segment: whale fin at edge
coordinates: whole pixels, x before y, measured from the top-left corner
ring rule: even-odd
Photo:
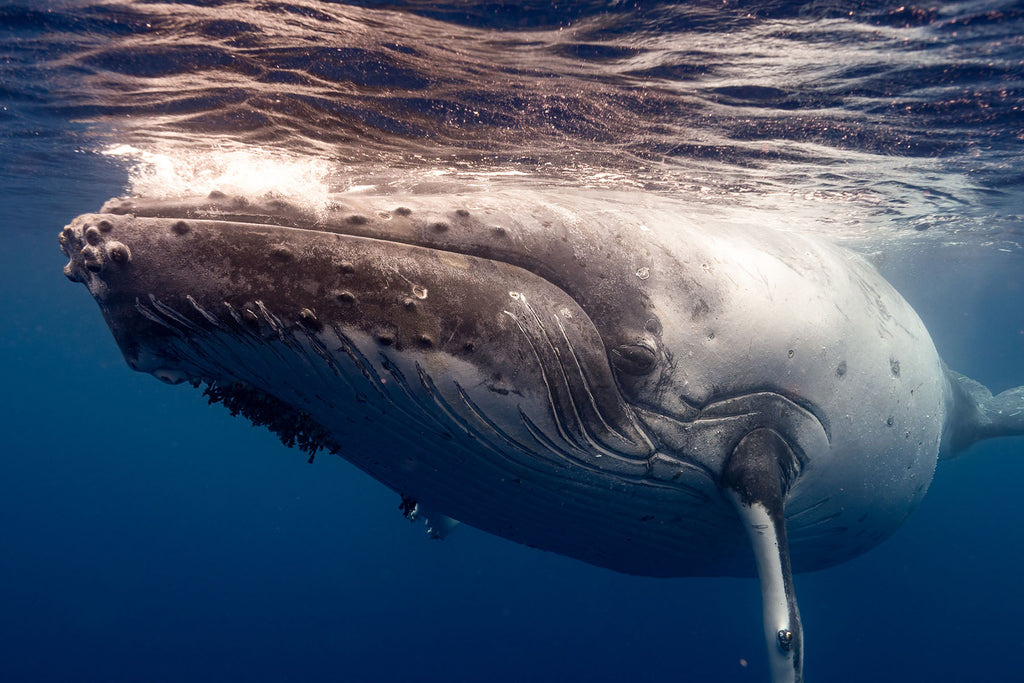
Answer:
[[[1024,435],[1024,386],[1015,387],[995,395],[981,383],[957,372],[944,368],[952,390],[952,404],[940,451],[941,458],[950,458],[960,455],[975,442],[994,437]]]

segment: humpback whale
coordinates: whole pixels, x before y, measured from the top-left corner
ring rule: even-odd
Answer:
[[[920,319],[905,300],[862,257],[818,237],[688,214],[669,198],[637,193],[497,191],[338,195],[325,209],[307,210],[281,199],[223,195],[171,200],[119,198],[73,220],[59,235],[67,278],[88,286],[130,367],[168,382],[200,386],[211,401],[276,432],[287,446],[337,453],[401,495],[406,515],[426,517],[432,534],[444,535],[457,520],[499,536],[622,572],[651,576],[758,576],[763,593],[763,629],[774,683],[803,680],[803,638],[792,573],[829,567],[867,551],[892,533],[923,499],[939,458],[958,454],[980,438],[1024,434],[1024,386],[994,396],[980,384],[945,367]]]

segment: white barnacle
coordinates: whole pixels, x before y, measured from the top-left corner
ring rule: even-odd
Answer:
[[[422,300],[427,298],[428,294],[428,289],[419,285],[412,285],[412,292],[415,297]]]
[[[647,280],[650,276],[650,268],[645,266],[644,266],[637,269],[636,274],[637,277],[642,280]]]

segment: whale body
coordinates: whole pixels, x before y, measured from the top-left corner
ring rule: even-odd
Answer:
[[[201,385],[209,397],[307,451],[334,451],[400,494],[407,514],[424,516],[438,536],[456,520],[515,541],[627,573],[655,576],[760,576],[773,681],[802,681],[802,633],[790,573],[829,567],[867,551],[892,533],[923,499],[940,455],[953,455],[980,438],[1024,432],[1024,392],[1019,388],[994,397],[982,386],[945,368],[919,316],[864,258],[817,237],[688,215],[668,198],[632,193],[493,191],[473,193],[341,195],[322,211],[303,210],[282,200],[224,196],[176,200],[117,199],[72,221],[60,235],[68,277],[89,287],[130,366],[169,382]]]

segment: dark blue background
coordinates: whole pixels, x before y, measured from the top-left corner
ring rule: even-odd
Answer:
[[[0,429],[0,681],[386,681],[455,683],[477,681],[766,681],[758,582],[738,579],[648,579],[624,576],[499,540],[463,526],[441,543],[401,517],[398,497],[337,458],[321,455],[314,464],[185,387],[169,387],[128,369],[86,289],[65,281],[56,234],[69,219],[124,191],[127,170],[94,152],[71,119],[81,112],[32,109],[45,95],[45,82],[0,90],[0,183]],[[1024,538],[1021,533],[1024,442],[1019,439],[981,444],[959,460],[942,463],[923,505],[894,537],[854,562],[795,580],[805,625],[808,682],[1021,680]],[[918,309],[948,364],[998,390],[1024,381],[1024,256],[975,245],[968,234],[959,247],[927,242],[888,253],[882,270]]]

